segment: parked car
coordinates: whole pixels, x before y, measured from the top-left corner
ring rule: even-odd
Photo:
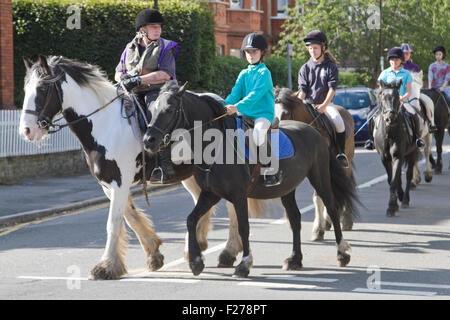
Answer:
[[[368,138],[368,127],[367,123],[359,132],[358,131],[366,122],[368,113],[377,106],[377,96],[373,89],[361,86],[351,87],[339,86],[336,90],[335,96],[333,99],[333,103],[341,106],[347,109],[353,117],[355,125],[354,131],[359,133],[355,136],[355,143],[364,143]]]

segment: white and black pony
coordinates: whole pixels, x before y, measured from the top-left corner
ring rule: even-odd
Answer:
[[[128,244],[128,237],[124,220],[136,234],[147,257],[147,267],[155,271],[163,266],[163,255],[158,251],[162,241],[154,231],[152,221],[139,209],[134,204],[130,195],[130,187],[149,179],[150,172],[155,166],[155,157],[143,152],[141,137],[133,129],[128,118],[121,109],[121,102],[116,89],[107,79],[105,74],[97,67],[86,63],[55,56],[47,58],[41,55],[37,63],[24,59],[27,70],[25,81],[25,95],[19,130],[22,137],[30,141],[38,141],[59,126],[53,122],[55,117],[60,112],[81,144],[91,173],[98,181],[110,201],[109,214],[107,224],[107,242],[101,261],[91,271],[91,279],[116,279],[127,273],[124,261],[125,252]],[[198,198],[200,191],[191,175],[190,166],[176,166],[177,175],[187,189],[191,194],[195,202]],[[209,213],[200,224],[198,237],[203,250],[207,248],[206,236],[209,225]],[[143,168],[143,153],[145,157],[145,179]]]

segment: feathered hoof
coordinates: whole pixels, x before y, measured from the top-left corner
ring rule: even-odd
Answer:
[[[233,277],[238,278],[247,278],[249,274],[249,269],[246,263],[242,262],[235,268],[235,272],[233,273]]]
[[[160,252],[156,252],[152,254],[151,254],[147,261],[148,268],[152,271],[156,271],[163,267],[164,263],[164,257]]]
[[[191,270],[193,274],[193,275],[198,276],[203,270],[205,266],[205,265],[201,256],[197,256],[197,257],[190,261],[189,264]]]
[[[313,232],[311,239],[311,241],[319,242],[324,241],[324,233],[325,233],[322,229],[321,231]]]
[[[111,260],[106,260],[99,263],[91,270],[89,278],[91,280],[115,280],[120,279],[123,275],[127,273],[126,267],[121,263],[113,264]]]
[[[208,248],[208,244],[207,240],[203,241],[198,241],[198,246],[199,244],[200,249],[202,252],[206,250]]]
[[[229,253],[229,251],[225,249],[226,250],[223,250],[219,256],[218,261],[218,267],[223,268],[229,268],[233,267],[234,262],[236,261],[236,257],[235,257]]]
[[[338,264],[339,267],[343,267],[347,266],[350,261],[351,257],[349,254],[345,253],[343,253],[339,252],[337,256],[337,260]]]
[[[396,212],[397,210],[398,212],[398,206],[394,206],[396,207],[389,207],[386,212],[386,216],[390,217],[394,217]]]
[[[409,202],[403,202],[401,206],[402,208],[406,208],[405,209],[410,207],[409,204]]]
[[[292,256],[285,260],[283,266],[282,265],[282,270],[287,271],[296,270],[300,270],[302,269],[302,265],[301,258],[292,257]]]
[[[433,177],[433,173],[431,172],[425,172],[424,174],[424,178],[427,183],[430,183],[431,182]]]

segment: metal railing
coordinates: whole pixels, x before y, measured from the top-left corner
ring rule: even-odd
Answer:
[[[29,142],[22,139],[19,134],[19,126],[21,110],[0,110],[0,157],[18,156],[29,155],[54,153],[81,149],[80,143],[67,127],[56,133],[49,135],[49,137],[37,143]]]

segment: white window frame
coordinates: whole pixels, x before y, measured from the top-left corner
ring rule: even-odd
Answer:
[[[243,0],[230,0],[230,9],[243,9]]]

